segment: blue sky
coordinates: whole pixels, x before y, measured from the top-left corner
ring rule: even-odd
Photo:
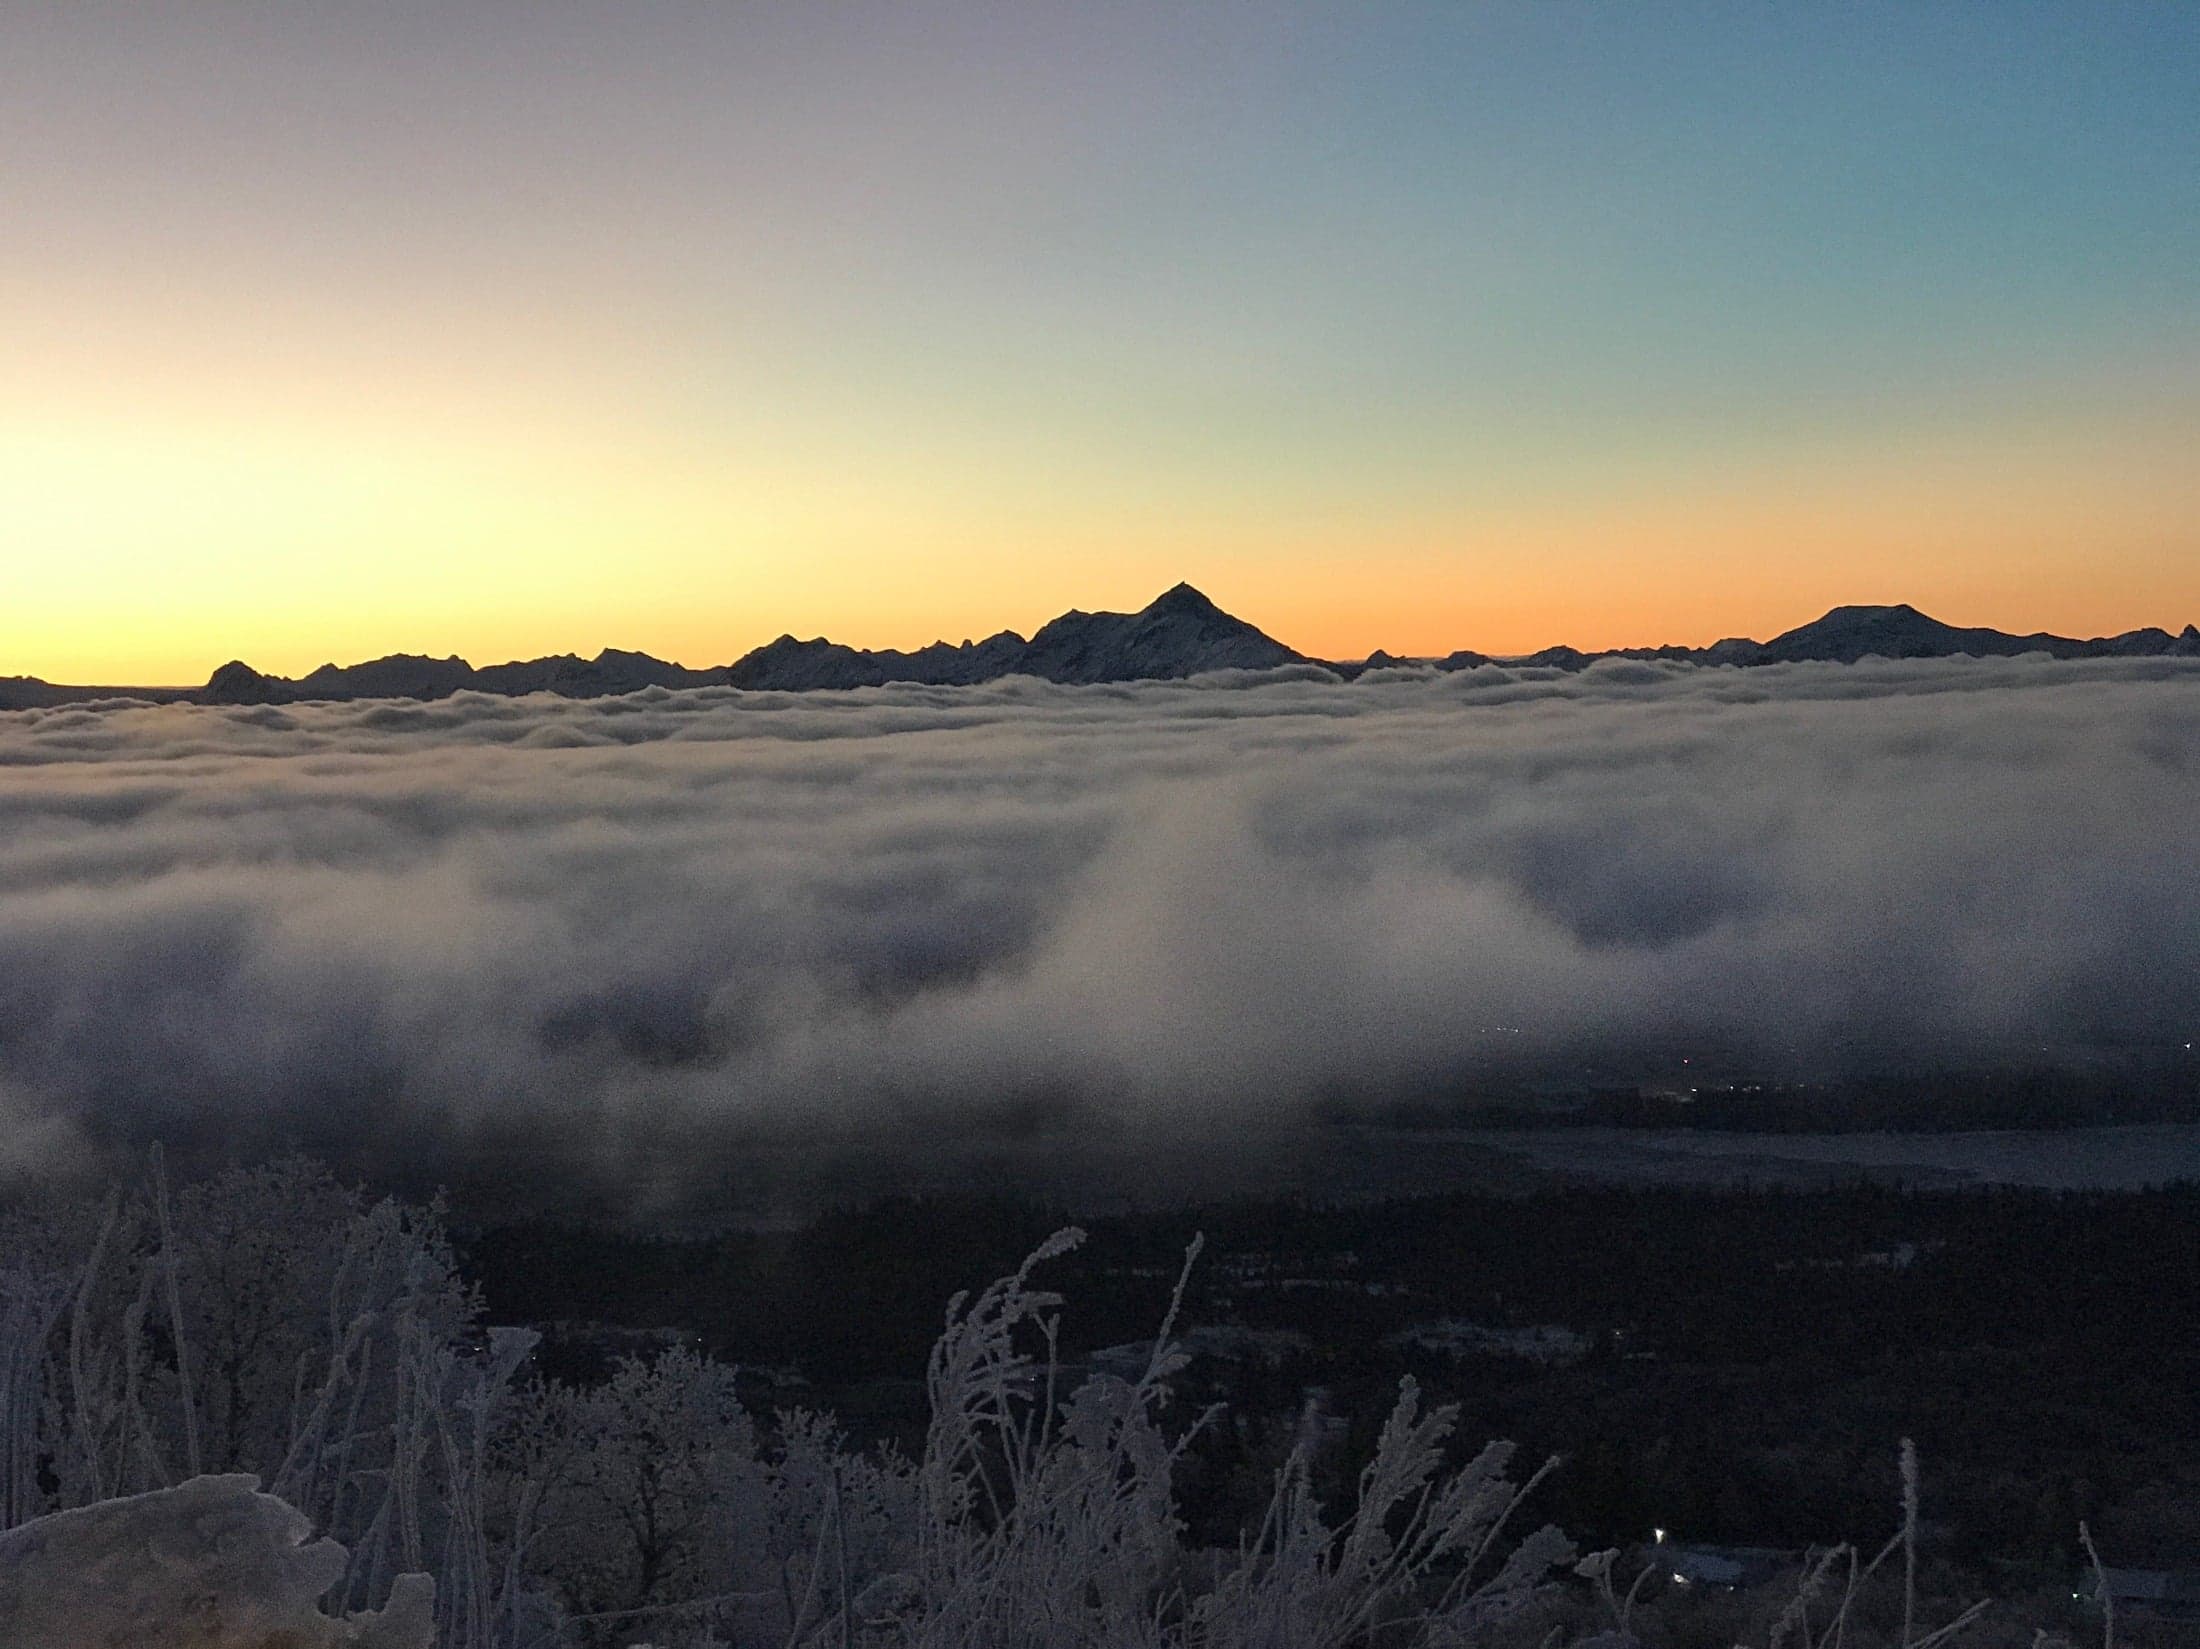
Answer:
[[[2200,8],[2168,5],[658,5],[476,5],[258,8],[14,7],[0,27],[0,190],[16,233],[0,281],[17,367],[0,389],[0,536],[27,547],[29,602],[0,608],[0,668],[177,674],[255,645],[272,665],[405,647],[485,653],[629,643],[707,660],[791,627],[904,644],[1143,598],[1182,575],[1302,645],[1328,651],[1587,644],[1771,632],[1839,599],[1914,598],[1959,620],[2091,630],[2194,617],[2200,505],[2188,473],[2200,416]]]

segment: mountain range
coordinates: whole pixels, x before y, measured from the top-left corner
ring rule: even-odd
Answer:
[[[1136,613],[1068,611],[1026,638],[1011,630],[954,645],[943,641],[913,651],[856,649],[821,638],[781,637],[722,667],[694,669],[637,652],[607,649],[588,660],[568,654],[477,668],[461,658],[397,654],[349,666],[326,664],[298,679],[267,675],[238,660],[222,665],[201,688],[66,687],[26,676],[0,677],[0,710],[34,708],[115,696],[221,705],[380,698],[436,699],[464,690],[515,696],[537,692],[584,698],[617,695],[652,687],[732,686],[752,690],[803,691],[912,683],[955,687],[1019,673],[1065,684],[1181,678],[1218,670],[1317,664],[1349,680],[1374,669],[1421,663],[1448,670],[1493,663],[1578,670],[1605,656],[1746,666],[1813,661],[1851,664],[1868,655],[1896,659],[2043,653],[2060,658],[2200,655],[2200,630],[2189,624],[2176,635],[2155,626],[2092,640],[1947,625],[1907,605],[1843,606],[1766,642],[1734,637],[1702,648],[1672,645],[1588,652],[1565,646],[1500,659],[1464,649],[1435,659],[1404,659],[1379,650],[1360,661],[1311,659],[1224,611],[1189,584],[1179,583]]]

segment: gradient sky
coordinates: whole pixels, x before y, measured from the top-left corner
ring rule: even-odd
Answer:
[[[2200,615],[2200,5],[1717,5],[645,4],[0,3],[0,669],[63,680],[194,681],[233,654],[283,673],[400,649],[495,659],[616,644],[717,664],[784,630],[890,646],[1032,626],[1065,607],[1135,607],[1180,577],[1302,649],[1338,655],[1764,637],[1842,601],[1910,600],[1952,621],[2094,633]]]

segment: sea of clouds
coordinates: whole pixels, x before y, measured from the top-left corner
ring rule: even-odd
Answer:
[[[791,695],[708,689],[589,701],[487,697],[233,708],[108,703],[0,716],[0,1169],[48,1170],[147,1142],[295,1140],[339,1154],[427,1161],[497,1138],[545,1173],[651,1174],[738,1139],[938,1139],[959,1131],[1060,1126],[1246,1138],[1286,1117],[1434,1095],[1691,1044],[1770,1072],[2200,1034],[2200,661],[2020,659],[1714,669],[1607,660],[1584,672],[1385,670],[1347,685],[1313,667],[1101,688],[1035,682]]]

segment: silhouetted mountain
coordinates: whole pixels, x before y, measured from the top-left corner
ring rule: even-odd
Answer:
[[[2041,632],[2017,636],[1986,627],[1953,627],[1904,604],[1887,606],[1844,606],[1833,609],[1820,619],[1780,635],[1764,645],[1749,662],[1764,663],[1807,661],[1852,663],[1868,655],[1904,659],[1968,655],[1982,657],[2042,652],[2061,658],[2156,655],[2174,652],[2178,640],[2159,628],[2136,630],[2112,637],[2083,640]]]
[[[1399,656],[1378,647],[1363,660],[1320,661],[1327,670],[1348,682],[1357,680],[1372,671],[1396,668],[1419,667],[1449,672],[1469,669],[1492,662],[1490,656],[1463,648],[1439,658]]]
[[[1030,640],[1006,630],[980,641],[940,642],[913,651],[856,649],[821,638],[802,641],[787,634],[722,668],[693,669],[637,652],[607,648],[590,660],[567,654],[475,668],[462,658],[397,654],[348,666],[325,664],[297,680],[266,675],[237,660],[224,666],[196,694],[170,693],[212,703],[270,703],[391,697],[430,700],[467,690],[514,696],[537,692],[584,698],[629,693],[653,686],[673,689],[726,684],[756,690],[799,691],[906,683],[965,686],[1020,672],[1066,683],[1170,679],[1218,669],[1259,668],[1300,661],[1300,655],[1219,608],[1188,584],[1180,584],[1136,614],[1070,612],[1046,625]],[[13,691],[0,682],[0,708],[26,707],[114,690],[54,688],[26,683]]]
[[[11,676],[0,676],[0,710],[44,708],[63,701],[54,695],[67,690],[57,689],[39,678],[23,675]]]
[[[222,704],[248,704],[276,702],[296,697],[294,684],[286,680],[267,676],[238,660],[232,660],[214,671],[201,694],[204,702]]]
[[[264,703],[381,698],[439,699],[466,689],[512,697],[540,691],[578,699],[625,694],[653,686],[680,688],[725,683],[724,671],[693,670],[637,652],[606,649],[591,661],[569,654],[475,668],[462,658],[396,654],[350,666],[325,664],[296,680],[266,675],[237,660],[222,666],[193,697],[208,703]]]
[[[0,712],[53,708],[102,700],[125,699],[155,703],[196,699],[199,695],[196,690],[168,687],[122,686],[105,685],[89,686],[55,684],[30,675],[0,676]]]
[[[1020,673],[1067,684],[1178,678],[1224,668],[1260,669],[1300,661],[1302,656],[1222,610],[1190,585],[1179,583],[1136,614],[1069,612],[1043,626],[1028,642],[1006,630],[980,643],[937,644],[914,652],[857,650],[824,640],[801,641],[786,635],[728,666],[728,680],[744,688],[798,690],[882,685],[889,682],[962,685]]]
[[[1188,583],[1179,583],[1136,614],[1069,612],[1040,628],[1016,665],[1017,672],[1063,683],[1093,683],[1145,679],[1172,679],[1220,669],[1263,669],[1301,661],[1302,656],[1249,624],[1226,613]]]
[[[581,698],[716,685],[779,691],[856,688],[901,683],[958,687],[1021,673],[1065,684],[1181,678],[1220,669],[1261,669],[1310,660],[1222,609],[1189,584],[1180,583],[1136,613],[1065,613],[1027,639],[1007,629],[981,641],[939,642],[912,651],[856,649],[821,638],[780,637],[726,666],[696,670],[638,652],[606,648],[591,660],[568,654],[475,668],[462,658],[397,654],[349,666],[325,664],[298,680],[265,675],[239,660],[223,665],[200,689],[63,686],[26,676],[0,677],[0,710],[33,709],[119,696],[237,705],[391,697],[437,699],[463,689],[512,696],[538,692]],[[1734,636],[1700,649],[1671,644],[1590,652],[1562,644],[1501,661],[1465,648],[1434,660],[1406,660],[1384,650],[1326,666],[1346,682],[1387,667],[1423,661],[1448,672],[1494,663],[1580,670],[1605,657],[1744,667],[1795,662],[1853,663],[1868,656],[1901,659],[2046,653],[2059,658],[2200,656],[2200,628],[2188,623],[2176,634],[2155,626],[2091,640],[1948,625],[1906,604],[1842,606],[1766,642]]]
[[[1579,670],[1603,655],[1588,653],[1561,643],[1513,661],[1524,665],[1557,668],[1567,670]]]
[[[1504,662],[1577,670],[1609,657],[1743,667],[1798,662],[1854,663],[1866,657],[1909,659],[1959,656],[2006,657],[2039,652],[2063,659],[2152,656],[2200,656],[2200,633],[2190,624],[2177,636],[2153,626],[2109,637],[2078,639],[2043,632],[2019,635],[1982,627],[1957,627],[1939,621],[1906,604],[1840,606],[1820,618],[1761,643],[1747,637],[1726,638],[1702,649],[1675,645],[1626,647],[1588,653],[1562,644]]]
[[[1825,661],[1850,663],[1870,654],[1895,659],[1948,656],[1961,652],[1976,656],[2011,655],[2033,649],[2034,638],[2019,638],[1989,629],[1962,629],[1937,621],[1906,604],[1887,606],[1844,606],[1835,608],[1819,619],[1779,635],[1760,649],[1756,662]]]
[[[925,685],[968,685],[1014,672],[1028,644],[1014,631],[1003,631],[981,642],[965,641],[955,646],[941,641],[909,653],[897,650],[859,650],[819,638],[805,641],[786,634],[726,667],[724,678],[736,686],[750,689],[791,691],[878,686],[897,681]]]
[[[44,708],[61,701],[54,697],[57,689],[37,677],[18,675],[0,677],[0,710]]]
[[[349,666],[322,665],[297,682],[299,696],[309,699],[340,699],[397,697],[432,700],[474,685],[477,677],[470,663],[456,656],[439,659],[420,655],[395,654]]]
[[[1760,662],[1764,645],[1746,637],[1729,637],[1714,643],[1703,651],[1702,662],[1715,665],[1722,664],[1746,665]]]
[[[515,695],[542,692],[577,698],[616,696],[651,687],[682,688],[725,683],[724,672],[692,669],[639,652],[607,648],[588,661],[570,653],[485,667],[474,672],[469,686],[478,691]]]

